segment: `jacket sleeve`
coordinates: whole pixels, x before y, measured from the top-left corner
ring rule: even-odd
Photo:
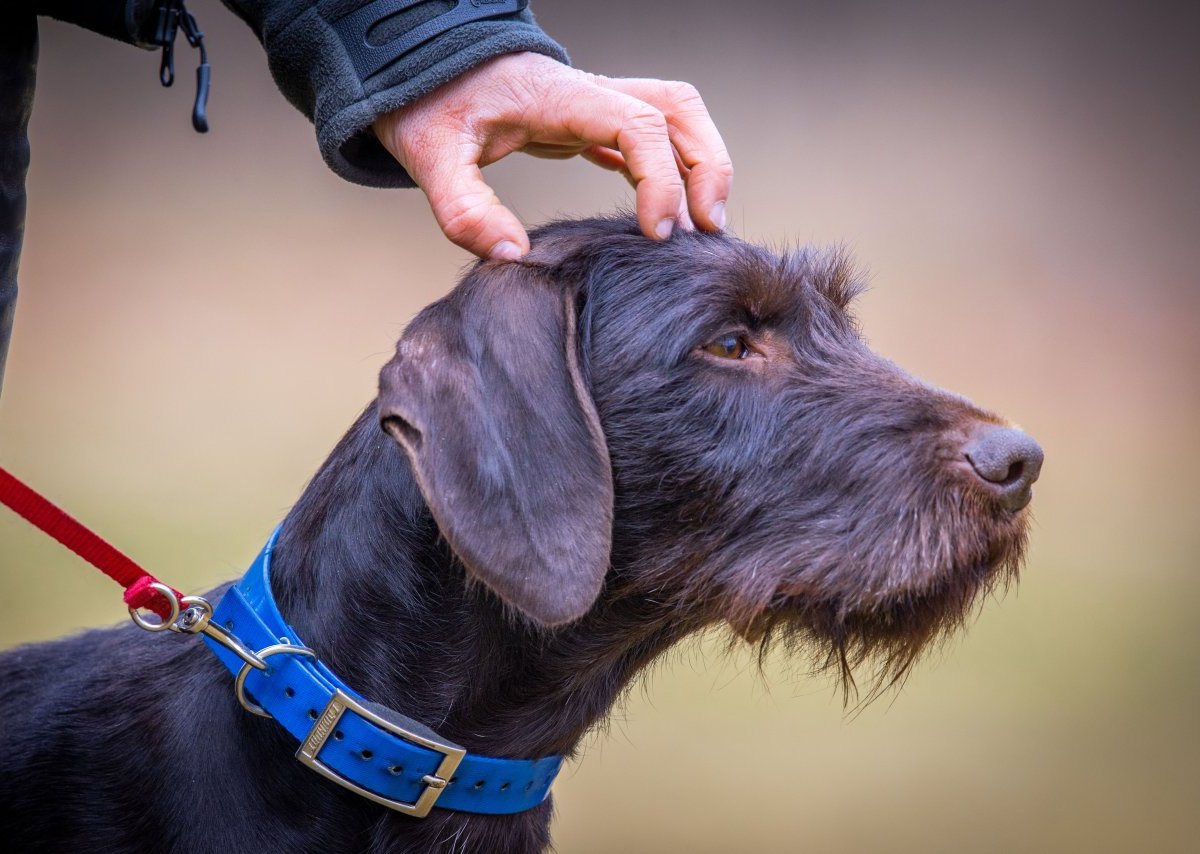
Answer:
[[[314,122],[320,153],[335,173],[352,182],[375,187],[412,187],[412,180],[369,130],[376,118],[414,100],[490,58],[507,53],[533,51],[567,63],[567,54],[537,26],[525,0],[238,0],[222,0],[251,26],[265,48],[271,73],[286,98]]]
[[[151,48],[158,0],[27,0],[27,6],[38,15],[42,15],[80,26],[106,36],[145,48]],[[22,0],[16,0],[17,4],[21,4]],[[10,3],[15,0],[4,0]]]
[[[408,103],[492,57],[529,50],[568,63],[566,52],[537,26],[526,0],[221,0],[250,25],[265,48],[271,73],[285,97],[314,123],[320,153],[335,173],[353,182],[375,187],[412,187],[414,182],[371,133],[370,126],[378,116]],[[160,0],[24,0],[36,11],[142,47],[151,48]]]

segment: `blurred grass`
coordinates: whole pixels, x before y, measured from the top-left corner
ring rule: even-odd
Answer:
[[[560,851],[1183,852],[1199,849],[1200,722],[1200,460],[1194,434],[1200,413],[1200,188],[1194,14],[1186,20],[1061,3],[790,6],[762,1],[744,9],[700,1],[689,16],[632,3],[600,11],[540,3],[540,17],[587,69],[689,78],[704,91],[738,162],[733,228],[754,241],[847,242],[871,272],[872,290],[859,305],[865,331],[879,350],[922,377],[966,394],[1023,424],[1048,451],[1028,563],[1019,588],[985,607],[971,631],[919,667],[904,690],[848,720],[827,681],[802,677],[775,657],[758,676],[745,653],[728,657],[717,639],[688,645],[657,667],[556,787]],[[373,193],[338,182],[316,158],[309,126],[274,93],[253,38],[212,3],[198,3],[218,69],[209,138],[187,131],[187,92],[156,90],[154,57],[53,25],[44,26],[23,290],[0,416],[0,460],[174,584],[193,592],[238,575],[373,391],[375,375],[410,315],[449,287],[464,258],[441,240],[417,193]],[[0,516],[0,648],[124,619],[116,587],[6,513]],[[511,162],[488,170],[498,190],[528,221],[606,210],[628,198],[618,180],[577,163]]]

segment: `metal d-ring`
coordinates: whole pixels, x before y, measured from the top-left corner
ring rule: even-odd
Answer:
[[[250,671],[255,667],[248,661],[240,670],[235,680],[235,696],[242,707],[247,711],[258,716],[269,718],[273,717],[269,712],[247,698],[244,687],[246,678]],[[261,660],[277,654],[293,654],[315,659],[317,654],[311,649],[287,643],[283,643],[269,646],[257,651],[255,655]]]
[[[158,582],[150,582],[149,587],[167,599],[170,604],[170,615],[167,619],[154,623],[147,621],[141,614],[139,609],[132,607],[128,608],[129,614],[133,622],[142,629],[153,632],[157,632],[172,628],[179,616],[180,610],[180,604],[173,590],[166,585]]]

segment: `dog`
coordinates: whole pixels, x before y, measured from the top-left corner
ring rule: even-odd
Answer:
[[[962,625],[985,593],[1016,579],[1025,543],[1031,493],[1043,456],[1034,440],[966,400],[923,384],[867,348],[849,308],[860,286],[848,260],[838,252],[799,251],[782,257],[724,234],[682,233],[663,243],[644,239],[630,216],[553,223],[534,232],[532,252],[517,262],[478,262],[452,292],[413,319],[381,374],[379,394],[334,450],[285,519],[269,557],[273,594],[297,636],[355,691],[479,755],[517,758],[571,756],[645,666],[682,638],[720,623],[754,644],[784,643],[853,686],[853,673],[868,670],[873,693],[904,678],[920,653]],[[0,834],[13,851],[256,852],[542,851],[549,846],[550,798],[514,814],[485,815],[435,807],[422,819],[383,806],[292,760],[297,743],[274,722],[246,713],[232,692],[230,674],[192,638],[167,632],[152,636],[128,626],[13,650],[0,657]],[[485,784],[429,774],[423,791]],[[337,722],[310,709],[322,741]]]

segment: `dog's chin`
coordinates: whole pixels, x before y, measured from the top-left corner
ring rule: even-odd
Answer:
[[[894,563],[862,566],[846,571],[806,572],[778,584],[769,599],[753,603],[744,600],[724,617],[737,636],[760,647],[760,658],[777,645],[811,663],[811,671],[832,673],[839,681],[847,703],[872,700],[891,687],[901,684],[923,653],[938,646],[968,624],[989,594],[1007,590],[1018,578],[1025,548],[1027,516],[1024,512],[988,529],[984,538],[944,555],[953,559],[923,565],[915,560],[922,550],[890,555]],[[856,677],[866,676],[864,692],[859,692]],[[853,586],[846,581],[853,574],[863,582]],[[870,579],[888,580],[892,583],[869,584]],[[897,572],[895,567],[907,567],[907,572]]]

